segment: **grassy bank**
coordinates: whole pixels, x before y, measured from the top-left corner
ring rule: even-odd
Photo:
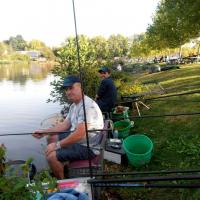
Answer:
[[[0,60],[0,64],[12,64],[13,62],[9,60]]]
[[[162,170],[185,169],[195,169],[200,168],[200,136],[199,132],[200,126],[200,119],[198,114],[193,116],[160,117],[158,118],[140,118],[134,119],[136,127],[132,131],[132,133],[143,133],[150,137],[154,144],[154,153],[151,162],[147,165],[138,169],[131,166],[121,166],[107,163],[107,171],[118,171],[123,172],[132,171],[147,171]],[[190,92],[199,90],[200,82],[200,64],[192,64],[194,65],[180,66],[180,69],[172,70],[151,74],[146,73],[134,75],[133,78],[139,80],[140,82],[153,81],[158,81],[163,86],[166,91],[166,95],[174,94],[184,92]],[[147,101],[146,104],[150,106],[150,110],[142,109],[141,111],[142,115],[156,115],[180,113],[200,112],[200,94],[190,94],[192,95],[187,95],[164,98],[156,101]],[[195,200],[200,199],[200,190],[178,189],[134,189],[117,188],[108,191],[119,196],[113,199],[148,199],[161,200],[180,199]],[[135,116],[137,115],[134,108],[130,115]],[[188,181],[184,183],[190,183]]]

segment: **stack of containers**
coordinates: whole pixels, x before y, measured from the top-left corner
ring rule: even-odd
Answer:
[[[134,126],[134,122],[129,120],[129,114],[128,116],[129,107],[120,106],[116,106],[112,113],[112,119],[114,122],[114,132],[113,137],[116,138],[123,139],[130,135],[130,129]]]

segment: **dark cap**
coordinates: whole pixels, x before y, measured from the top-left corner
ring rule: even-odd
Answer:
[[[101,69],[97,71],[100,73],[102,72],[106,72],[110,73],[110,69],[107,67],[101,67]]]
[[[64,80],[63,83],[63,85],[61,87],[61,89],[65,89],[64,88],[72,86],[74,83],[80,83],[80,81],[79,77],[72,75],[67,76]]]

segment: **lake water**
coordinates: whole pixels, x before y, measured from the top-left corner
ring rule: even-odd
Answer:
[[[60,112],[61,108],[58,104],[50,103],[45,103],[50,96],[50,91],[52,90],[50,83],[54,78],[52,74],[50,73],[51,65],[44,64],[40,65],[36,63],[33,63],[29,65],[0,65],[0,134],[32,133],[36,129],[40,128],[40,122],[49,116],[49,115]],[[10,160],[25,160],[31,157],[34,159],[34,163],[37,167],[38,170],[48,167],[43,153],[46,143],[45,138],[39,140],[34,138],[30,135],[25,135],[21,136],[19,135],[17,136],[0,136],[0,144],[4,143],[7,149],[7,159]]]

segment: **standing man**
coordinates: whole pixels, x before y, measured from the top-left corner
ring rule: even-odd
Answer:
[[[100,108],[102,112],[111,112],[115,105],[117,98],[117,91],[113,81],[111,77],[110,76],[110,69],[106,67],[102,67],[98,72],[100,73],[101,81],[100,86],[96,95],[95,99]]]
[[[36,130],[33,135],[35,138],[40,138],[48,134],[48,145],[46,151],[46,157],[51,169],[55,176],[59,179],[64,179],[64,167],[63,162],[68,161],[80,160],[84,160],[88,159],[88,152],[86,140],[86,131],[84,114],[83,105],[83,99],[81,86],[80,79],[76,76],[69,76],[64,79],[62,88],[65,92],[68,99],[72,104],[70,107],[69,112],[66,118],[62,123],[58,124],[54,127],[44,130]],[[95,101],[88,97],[89,96],[84,95],[85,108],[86,110],[87,127],[89,130],[96,129],[103,129],[103,117],[101,111]],[[98,132],[88,132],[89,136],[89,142],[91,146],[95,146],[96,142],[98,138]],[[95,158],[95,153],[90,148],[89,155],[90,159]],[[65,131],[71,131],[67,134],[65,133],[58,133]]]

